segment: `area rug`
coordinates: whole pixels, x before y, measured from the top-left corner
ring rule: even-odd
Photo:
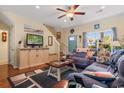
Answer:
[[[37,70],[26,73],[21,74],[11,77],[8,78],[9,81],[11,86],[14,88],[52,88],[54,84],[56,84],[58,82],[57,79],[51,76],[47,76],[48,70],[48,69],[43,70],[41,69],[37,69]],[[74,71],[70,69],[71,70],[68,70],[62,73],[61,76],[62,81],[63,79],[67,79],[67,77],[69,74],[74,72]],[[78,70],[79,73],[81,70]]]
[[[40,69],[38,69],[33,71],[25,73],[24,73],[11,77],[8,78],[9,84],[10,82],[11,87],[16,88],[29,88],[38,87],[42,87],[36,83],[38,82],[33,81],[30,77],[36,75],[40,73],[43,73],[44,71]]]
[[[52,88],[54,84],[55,85],[57,83],[57,79],[51,76],[47,76],[48,71],[46,71],[40,74],[35,75],[31,77],[32,79],[44,88]],[[67,79],[68,74],[75,72],[73,70],[69,70],[64,72],[61,74],[61,79],[64,80],[62,79]]]

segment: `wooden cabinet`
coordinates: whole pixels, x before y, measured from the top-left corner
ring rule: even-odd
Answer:
[[[44,50],[43,53],[43,63],[47,63],[46,62],[48,63],[49,61],[48,57],[49,59],[49,55],[48,50]]]
[[[30,67],[35,66],[37,64],[37,60],[36,55],[37,57],[36,52],[36,50],[29,50],[29,63]]]
[[[43,64],[44,63],[43,58],[44,60],[43,53],[44,50],[39,50],[37,51],[36,52],[37,64],[37,65],[42,63]],[[47,62],[48,61],[44,62],[47,63]],[[47,52],[48,52],[48,51],[47,50]],[[48,56],[48,55],[47,54],[47,56]]]
[[[42,48],[44,49],[19,49],[18,52],[19,61],[18,59],[19,63],[18,67],[19,65],[19,69],[27,68],[39,65],[46,63],[50,62],[49,61],[48,56],[49,58],[49,50],[46,48]]]
[[[22,50],[20,51],[19,52],[19,66],[18,64],[19,68],[25,68],[29,67],[29,51]]]

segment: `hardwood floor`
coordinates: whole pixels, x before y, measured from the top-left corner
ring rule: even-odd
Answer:
[[[45,64],[44,64],[42,65],[37,66],[24,69],[19,70],[18,68],[14,69],[10,64],[8,67],[8,71],[9,69],[8,73],[8,77],[14,76],[19,74],[24,73],[38,69],[44,68],[49,66]]]
[[[8,77],[8,65],[0,65],[0,80],[2,80]]]
[[[0,88],[11,88],[11,87],[7,79],[3,79],[5,80],[0,80]]]
[[[0,65],[0,88],[6,88],[10,87],[9,83],[7,79],[8,75],[8,65]]]
[[[9,81],[8,83],[7,77],[9,77],[14,76],[19,74],[24,73],[38,69],[40,69],[48,67],[48,65],[44,64],[42,65],[41,65],[29,68],[19,70],[18,68],[14,69],[12,65],[0,65],[0,88],[10,88]]]

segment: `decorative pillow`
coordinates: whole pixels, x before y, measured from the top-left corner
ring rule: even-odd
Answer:
[[[90,58],[93,57],[93,56],[95,52],[93,51],[87,51],[86,58]]]
[[[85,71],[87,72],[83,72],[83,74],[94,79],[102,81],[108,81],[115,80],[115,76],[113,75],[109,72],[95,72]]]
[[[86,52],[90,49],[86,48],[78,48],[77,47],[76,52]]]

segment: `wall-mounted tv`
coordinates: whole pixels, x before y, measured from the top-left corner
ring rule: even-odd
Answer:
[[[43,36],[42,35],[32,34],[27,34],[26,37],[26,44],[29,46],[33,46],[31,47],[36,46],[43,46]]]

